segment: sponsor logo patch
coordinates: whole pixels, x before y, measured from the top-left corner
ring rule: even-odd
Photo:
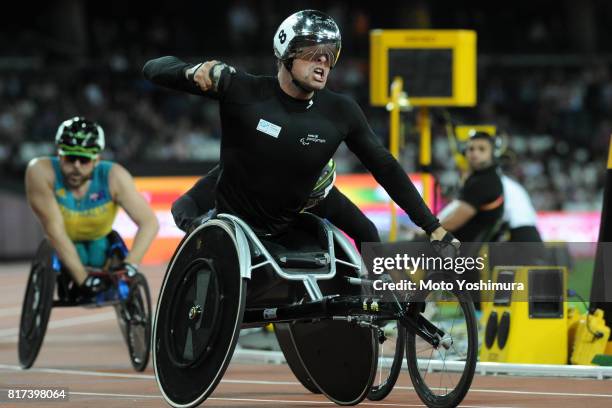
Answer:
[[[279,135],[282,128],[279,126],[267,121],[263,119],[260,119],[256,129],[257,130],[273,137],[278,138]]]

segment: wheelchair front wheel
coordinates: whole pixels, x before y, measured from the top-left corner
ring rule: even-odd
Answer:
[[[392,390],[399,376],[404,357],[405,344],[406,338],[406,329],[397,320],[386,320],[375,322],[383,332],[384,338],[379,340],[379,349],[377,370],[375,378],[367,397],[369,400],[376,401],[383,400]]]
[[[455,284],[453,290],[424,290],[417,293],[411,300],[414,314],[419,313],[437,329],[443,332],[442,336],[438,335],[440,342],[439,346],[433,346],[414,333],[408,333],[406,340],[406,355],[408,370],[416,392],[428,408],[447,408],[456,407],[466,395],[472,382],[477,362],[478,338],[474,304],[469,293],[459,290]],[[444,276],[434,276],[430,278],[433,282],[444,280]]]
[[[149,287],[145,277],[140,272],[131,279],[129,286],[129,293],[127,299],[119,304],[115,307],[119,320],[119,325],[127,345],[132,365],[135,370],[140,372],[145,370],[148,363],[150,351],[151,325],[151,303]]]
[[[52,267],[53,249],[47,241],[43,240],[38,249],[32,263],[24,298],[20,322],[18,346],[18,354],[21,367],[25,369],[29,368],[34,364],[43,342],[51,312],[56,281],[56,276]]]

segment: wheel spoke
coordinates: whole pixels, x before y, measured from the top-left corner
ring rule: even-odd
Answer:
[[[189,360],[193,359],[193,336],[191,327],[189,327],[185,338],[185,343],[183,351],[183,358],[187,360]]]
[[[211,278],[211,273],[208,271],[201,270],[197,272],[195,288],[195,303],[204,307],[207,298],[208,292],[209,283]]]

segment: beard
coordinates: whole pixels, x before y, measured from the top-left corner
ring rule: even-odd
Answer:
[[[73,189],[79,188],[91,179],[92,174],[84,174],[77,172],[73,172],[64,174],[64,180],[67,186]]]

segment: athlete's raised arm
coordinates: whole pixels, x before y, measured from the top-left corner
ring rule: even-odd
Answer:
[[[387,192],[393,200],[408,214],[412,221],[434,239],[440,240],[446,232],[440,226],[438,219],[434,216],[421,197],[414,185],[400,165],[390,153],[379,141],[369,125],[360,107],[352,100],[346,97],[347,103],[343,105],[343,113],[351,127],[346,141],[347,145],[357,156],[378,182]]]
[[[165,56],[150,60],[143,66],[143,74],[145,78],[158,85],[172,89],[186,92],[197,95],[205,95],[217,99],[226,87],[228,80],[226,74],[232,74],[235,72],[234,68],[215,60],[207,61],[193,64],[185,62],[174,56]]]

